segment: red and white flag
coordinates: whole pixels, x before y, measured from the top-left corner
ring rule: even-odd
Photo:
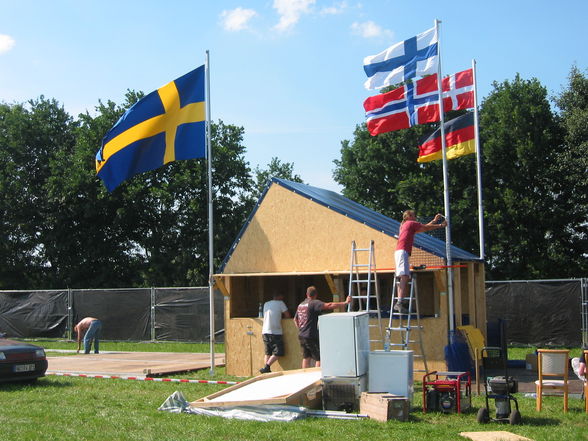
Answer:
[[[366,113],[368,131],[373,136],[383,133],[408,128],[420,124],[435,122],[440,120],[437,74],[434,74],[386,93],[367,98],[364,102],[364,106]],[[442,92],[444,103],[444,111],[469,109],[474,107],[473,71],[470,69],[444,78],[442,82]]]
[[[473,73],[473,69],[469,69],[444,78],[442,82],[442,91],[444,102],[444,108],[445,112],[452,110],[462,110],[469,109],[474,107],[474,96]]]

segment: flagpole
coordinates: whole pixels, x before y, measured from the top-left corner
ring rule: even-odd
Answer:
[[[446,238],[446,257],[448,288],[449,330],[454,331],[454,308],[453,285],[452,257],[451,254],[451,230],[449,192],[448,171],[446,149],[444,108],[442,90],[441,41],[439,29],[440,20],[435,19],[435,27],[438,39],[438,70],[437,75],[438,91],[440,102],[440,124],[443,172],[444,192],[444,202],[445,218],[447,222],[447,227],[445,228]]]
[[[206,148],[208,187],[208,239],[209,247],[208,251],[209,255],[209,275],[208,279],[209,289],[209,303],[210,347],[210,376],[214,375],[215,371],[215,314],[214,301],[213,278],[214,271],[213,222],[213,202],[212,179],[212,160],[211,137],[211,113],[210,90],[210,74],[209,51],[206,50],[205,70],[206,84]]]
[[[479,139],[479,123],[478,104],[476,72],[476,63],[475,59],[472,59],[472,65],[474,89],[474,121],[475,139],[476,159],[477,181],[478,206],[479,222],[479,253],[480,259],[484,260],[485,256],[484,223],[483,201],[482,184],[482,162],[481,147]]]

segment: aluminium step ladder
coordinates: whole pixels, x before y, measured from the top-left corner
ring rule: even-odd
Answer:
[[[357,248],[355,241],[352,241],[349,286],[348,294],[352,300],[348,307],[348,312],[353,311],[363,311],[367,312],[369,316],[377,319],[375,324],[371,320],[368,328],[369,336],[370,350],[381,349],[384,344],[384,336],[380,306],[379,286],[376,268],[374,248],[374,242],[372,239],[369,248]],[[377,330],[372,331],[373,327]]]
[[[429,373],[423,344],[422,333],[423,328],[420,322],[417,282],[411,272],[411,276],[407,284],[409,288],[408,305],[408,312],[404,313],[394,311],[394,305],[399,300],[398,295],[398,284],[400,283],[397,277],[394,278],[389,321],[385,337],[385,351],[393,348],[403,350],[409,350],[411,344],[414,348],[417,344],[421,354],[414,353],[414,357],[422,359],[425,370],[414,370],[417,372]],[[392,340],[397,341],[401,343],[392,343]],[[394,326],[395,319],[399,322]],[[405,299],[407,298],[405,293]],[[412,331],[415,331],[414,335]]]

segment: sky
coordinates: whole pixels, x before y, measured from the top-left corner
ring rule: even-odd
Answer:
[[[588,59],[584,29],[588,12],[588,0],[563,0],[558,3],[545,0],[444,1],[354,0],[217,0],[94,0],[0,0],[0,102],[19,103],[43,96],[56,99],[74,117],[83,112],[94,114],[99,100],[122,104],[127,89],[148,93],[204,63],[207,49],[210,54],[211,119],[243,127],[246,158],[252,168],[265,168],[273,157],[294,164],[294,172],[310,185],[338,191],[342,188],[333,180],[334,160],[340,158],[341,140],[352,140],[355,127],[365,121],[363,101],[378,92],[364,89],[363,59],[433,27],[435,18],[441,21],[440,34],[442,72],[445,76],[469,68],[476,59],[478,93],[481,102],[492,89],[492,83],[513,79],[518,72],[524,79],[538,78],[552,96],[562,91],[573,64],[587,73]]]

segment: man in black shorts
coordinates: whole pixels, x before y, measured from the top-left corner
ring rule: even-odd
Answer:
[[[305,300],[298,306],[294,319],[295,323],[299,330],[299,339],[303,353],[302,368],[308,368],[312,366],[312,360],[316,361],[315,366],[320,366],[320,354],[318,325],[318,318],[323,310],[332,310],[339,307],[343,307],[351,302],[351,297],[348,296],[345,302],[332,302],[326,303],[317,299],[318,293],[314,285],[307,288]]]
[[[282,318],[291,318],[287,307],[283,300],[283,294],[275,293],[272,300],[265,303],[263,309],[263,319],[262,336],[265,350],[264,363],[264,367],[260,368],[260,373],[266,373],[271,372],[270,366],[280,357],[284,355],[283,331],[281,324]]]

